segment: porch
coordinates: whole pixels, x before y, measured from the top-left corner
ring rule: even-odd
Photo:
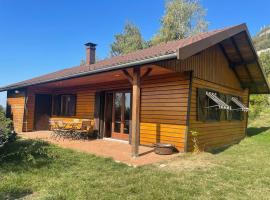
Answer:
[[[49,142],[64,148],[67,148],[82,152],[88,153],[103,157],[112,158],[114,161],[123,163],[134,166],[140,166],[160,162],[174,158],[180,154],[166,155],[158,155],[154,153],[153,148],[144,146],[140,146],[139,151],[139,157],[133,159],[130,155],[131,149],[132,147],[127,142],[121,141],[104,139],[88,140],[75,140],[63,139],[55,140],[51,135],[51,131],[37,131],[33,132],[28,132],[20,133],[19,136],[26,139],[38,139]]]
[[[12,90],[8,92],[8,96],[11,108],[14,104],[10,101],[22,97],[21,105],[22,109],[19,113],[13,112],[13,119],[17,118],[22,121],[23,127],[18,127],[15,125],[16,132],[46,131],[51,130],[51,122],[58,124],[65,128],[65,125],[73,127],[73,124],[81,124],[86,121],[90,124],[89,129],[98,139],[109,138],[124,140],[132,145],[126,144],[124,153],[128,156],[127,160],[131,160],[130,156],[137,157],[145,151],[138,152],[139,144],[147,146],[151,146],[157,143],[166,143],[174,145],[178,151],[184,152],[184,141],[186,130],[187,110],[190,73],[186,72],[180,73],[173,73],[172,70],[152,64],[143,66],[140,68],[131,68],[124,70],[119,70],[87,76],[45,83],[28,87],[23,90]],[[18,111],[12,107],[12,111]],[[121,158],[115,157],[116,160]]]

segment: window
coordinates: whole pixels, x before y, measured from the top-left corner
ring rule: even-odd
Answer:
[[[206,95],[206,91],[209,91],[205,89],[198,88],[197,91],[197,119],[200,121],[206,121],[204,120],[211,121],[218,121],[220,118],[220,110],[216,102],[215,102],[210,98]],[[216,93],[218,97],[218,93],[213,91],[210,91]]]
[[[60,116],[75,116],[76,114],[76,95],[68,95],[64,94],[66,95],[55,95],[53,99],[53,115]]]
[[[219,120],[220,116],[220,111],[219,107],[218,107],[216,102],[215,102],[211,99],[208,97],[206,97],[206,120],[213,121],[215,121]]]
[[[228,96],[228,103],[231,107],[231,110],[227,112],[229,112],[228,117],[229,115],[229,120],[242,120],[243,116],[243,112],[239,106],[235,103],[232,100],[233,96],[229,95]],[[233,97],[239,100],[241,102],[242,102],[240,98],[241,97]]]
[[[204,89],[198,88],[197,91],[197,120],[202,121],[209,121],[230,120],[243,120],[244,117],[243,112],[247,112],[248,108],[242,103],[242,99],[239,97],[233,96],[228,94],[224,94],[213,91],[207,90],[209,89]]]

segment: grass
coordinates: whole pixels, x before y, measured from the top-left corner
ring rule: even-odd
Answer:
[[[113,162],[112,160],[98,157],[91,155],[57,147],[42,141],[26,140],[21,139],[0,149],[0,199],[16,199],[20,198],[29,199],[270,199],[270,130],[267,128],[250,128],[248,137],[239,144],[230,147],[226,149],[222,149],[211,154],[205,153],[194,155],[185,155],[180,157],[173,161],[159,165],[155,165],[135,168],[127,166],[123,164]]]

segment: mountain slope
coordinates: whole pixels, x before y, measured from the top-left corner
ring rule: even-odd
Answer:
[[[257,51],[258,51],[258,55],[259,54],[266,51],[270,50],[270,26],[267,26],[263,28],[262,27],[261,31],[258,32],[253,38],[253,42],[255,46]]]

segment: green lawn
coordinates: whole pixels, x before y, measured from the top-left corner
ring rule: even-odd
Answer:
[[[147,199],[270,199],[270,131],[265,128],[250,128],[248,137],[239,144],[216,152],[212,154],[206,153],[202,153],[198,155],[187,155],[179,157],[177,160],[160,165],[155,165],[135,168],[127,166],[123,164],[116,163],[111,160],[56,147],[40,141],[22,140],[9,144],[0,150],[0,199],[14,199],[18,198],[33,199]]]

